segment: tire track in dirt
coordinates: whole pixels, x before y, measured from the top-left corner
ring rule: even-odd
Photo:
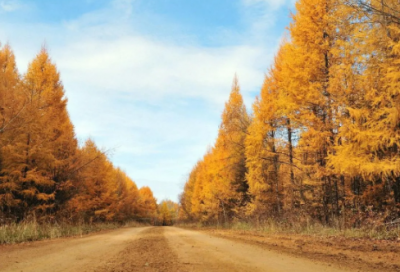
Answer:
[[[130,245],[113,258],[109,260],[106,264],[89,271],[98,272],[128,272],[135,271],[158,272],[175,272],[182,271],[176,254],[170,248],[164,234],[164,228],[154,227],[141,232],[138,239],[134,240]]]

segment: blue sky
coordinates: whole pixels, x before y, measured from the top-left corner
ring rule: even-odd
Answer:
[[[250,108],[255,97],[259,92],[265,73],[269,68],[290,20],[290,12],[294,10],[294,0],[75,0],[0,0],[0,42],[10,44],[16,54],[19,71],[23,73],[44,43],[60,72],[69,102],[68,107],[78,138],[82,141],[89,137],[93,138],[100,148],[112,149],[111,160],[127,172],[139,187],[149,185],[159,200],[167,198],[177,201],[190,170],[216,138],[224,103],[228,98],[233,77],[237,73],[246,105]]]

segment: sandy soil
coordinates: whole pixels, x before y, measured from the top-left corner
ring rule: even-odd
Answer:
[[[161,271],[169,272],[208,271],[245,271],[291,272],[322,271],[326,272],[357,271],[337,262],[329,263],[277,251],[254,242],[236,237],[232,234],[224,233],[228,239],[215,236],[214,234],[221,236],[221,233],[200,232],[172,227],[147,227],[145,228],[136,228],[122,229],[80,238],[63,239],[25,244],[0,247],[0,271],[41,271],[78,271],[94,272]]]
[[[147,228],[125,228],[100,234],[89,235],[82,238],[69,238],[35,242],[13,245],[0,246],[0,271],[14,272],[56,272],[61,271],[65,272],[80,271],[89,271],[94,267],[106,262],[111,257],[124,249],[137,238],[139,233]]]
[[[309,259],[349,268],[356,271],[381,272],[400,272],[400,240],[395,241],[364,239],[337,237],[324,237],[307,235],[291,234],[265,234],[258,232],[231,230],[221,230],[211,229],[202,231],[206,233],[223,238],[255,245],[266,249],[270,249],[295,256],[300,257],[305,257]]]
[[[165,228],[164,234],[167,238],[172,250],[176,252],[181,265],[181,271],[219,271],[226,272],[230,271],[245,272],[256,272],[260,271],[273,272],[299,272],[322,271],[326,272],[353,271],[339,266],[334,266],[288,255],[280,253],[276,251],[238,241],[224,239],[213,236],[206,233],[192,231],[175,228]]]

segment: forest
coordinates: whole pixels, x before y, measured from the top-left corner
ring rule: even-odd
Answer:
[[[159,207],[165,212],[158,214],[157,202],[149,187],[138,188],[133,180],[128,177],[124,171],[112,164],[106,151],[97,147],[93,140],[89,139],[81,146],[78,142],[67,109],[67,100],[57,67],[49,57],[47,50],[43,48],[29,65],[26,74],[20,75],[17,69],[14,53],[8,44],[0,49],[0,225],[32,221],[53,224],[57,222],[83,223],[142,221],[154,224],[162,220],[161,224],[170,224],[173,205],[165,203]]]
[[[232,91],[223,111],[217,139],[192,169],[180,198],[180,216],[184,221],[217,224],[236,222],[261,222],[272,219],[290,226],[312,222],[340,228],[356,228],[362,226],[387,227],[400,221],[400,2],[396,0],[298,0],[286,36],[283,40],[272,65],[266,74],[260,93],[253,104],[251,113],[245,108],[237,77],[233,81]]]

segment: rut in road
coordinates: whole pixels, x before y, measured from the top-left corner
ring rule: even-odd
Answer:
[[[179,265],[177,255],[170,249],[167,241],[164,235],[164,228],[154,227],[141,232],[138,239],[134,240],[126,249],[122,251],[116,256],[110,260],[104,265],[93,270],[95,272],[128,272],[135,271],[158,272],[176,272],[181,271]]]

